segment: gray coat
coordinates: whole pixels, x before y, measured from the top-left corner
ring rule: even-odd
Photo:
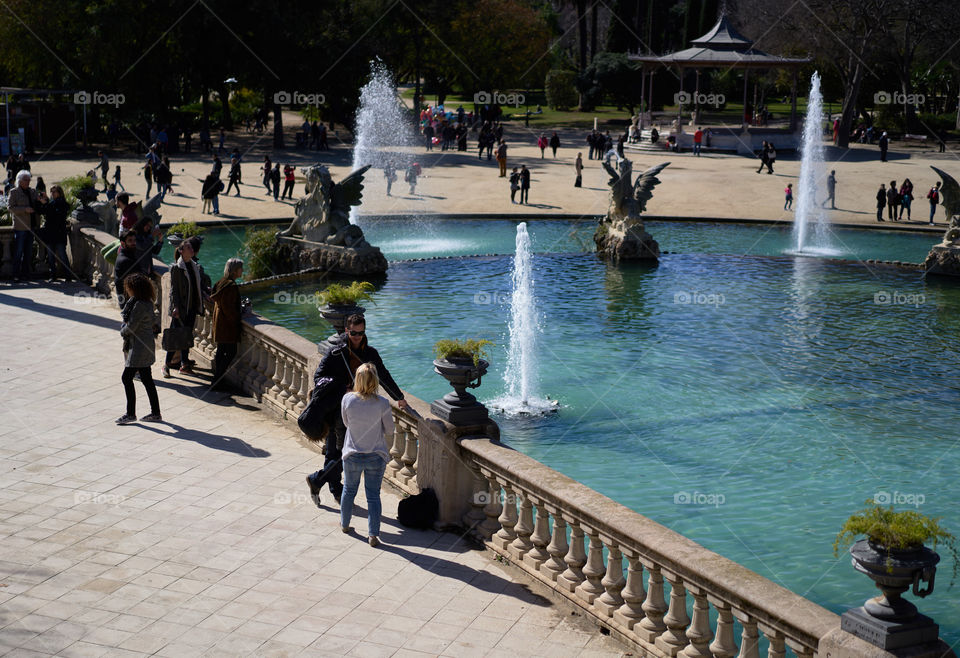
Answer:
[[[153,330],[155,319],[153,304],[147,301],[136,300],[132,309],[129,321],[122,324],[120,332],[122,337],[129,343],[130,348],[125,354],[125,366],[136,368],[150,367],[155,361],[156,337]]]

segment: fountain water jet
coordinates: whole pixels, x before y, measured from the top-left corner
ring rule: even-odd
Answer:
[[[802,136],[801,153],[801,169],[796,192],[797,202],[793,231],[795,248],[787,253],[795,255],[836,256],[843,252],[831,246],[829,240],[829,222],[825,209],[816,201],[819,187],[825,187],[824,147],[822,141],[822,129],[824,121],[822,105],[823,101],[820,85],[820,75],[815,71],[811,78],[811,84]]]
[[[354,132],[353,171],[370,164],[380,175],[388,164],[393,166],[397,176],[394,189],[403,188],[404,173],[416,157],[405,149],[419,143],[411,127],[408,112],[402,106],[392,74],[379,60],[371,62],[371,76],[369,82],[361,88]],[[355,208],[351,211],[350,223],[357,224],[357,212]]]
[[[539,328],[534,292],[531,240],[525,222],[517,225],[516,250],[512,275],[513,291],[511,302],[510,340],[507,366],[504,378],[507,385],[506,393],[490,403],[490,407],[509,416],[524,415],[543,415],[557,410],[558,401],[538,397],[537,385],[536,341]]]

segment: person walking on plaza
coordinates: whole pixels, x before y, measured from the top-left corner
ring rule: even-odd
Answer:
[[[144,177],[147,187],[145,198],[150,198],[150,194],[153,184],[153,165],[149,162],[144,164],[143,173]]]
[[[356,370],[353,389],[342,397],[340,415],[346,430],[342,452],[344,480],[340,511],[342,532],[349,533],[352,529],[350,525],[355,497],[363,475],[367,506],[368,542],[373,548],[380,544],[379,535],[382,510],[380,491],[385,469],[390,457],[385,437],[392,434],[394,430],[391,406],[387,400],[377,394],[379,383],[377,368],[371,363],[364,363]]]
[[[395,165],[391,162],[387,162],[384,166],[384,175],[386,182],[386,195],[391,197],[392,184],[397,180],[397,174]]]
[[[412,162],[406,171],[405,180],[410,185],[409,192],[411,195],[415,194],[416,187],[418,179],[421,173],[420,165],[416,162]]]
[[[32,270],[33,239],[40,220],[37,212],[40,203],[39,198],[35,190],[30,187],[32,177],[30,171],[26,169],[19,169],[16,175],[14,188],[10,192],[7,199],[9,212],[12,216],[14,233],[14,248],[13,271],[14,282],[18,282],[21,277],[28,278]]]
[[[888,219],[895,221],[899,221],[898,212],[900,204],[900,197],[895,180],[892,180],[887,191],[887,199]]]
[[[386,392],[403,409],[409,408],[402,392],[386,368],[377,350],[370,346],[366,334],[365,317],[356,313],[348,317],[345,323],[345,332],[337,337],[331,350],[324,356],[316,370],[313,378],[315,389],[311,395],[323,395],[331,412],[330,427],[325,440],[324,468],[306,477],[313,502],[319,506],[319,491],[327,484],[332,495],[339,501],[343,490],[341,476],[343,469],[341,458],[346,431],[342,416],[336,412],[340,407],[344,396],[351,389],[356,390],[355,374],[362,364],[367,363],[374,365],[381,384]]]
[[[537,145],[541,152],[541,159],[544,159],[545,155],[545,151],[549,143],[545,135],[546,134],[541,134],[537,141]]]
[[[42,239],[47,245],[48,280],[51,281],[57,278],[58,270],[58,262],[62,267],[65,279],[70,277],[70,270],[66,250],[68,236],[67,227],[67,216],[71,210],[65,199],[63,191],[60,185],[54,183],[50,190],[51,198],[47,198],[46,194],[38,194],[38,199],[41,204],[40,211],[44,219],[42,231]]]
[[[759,167],[756,173],[761,173],[764,167],[764,166],[768,166],[768,143],[763,139],[761,150],[760,148],[759,157],[761,162]]]
[[[214,304],[212,337],[217,346],[214,361],[214,371],[211,389],[215,391],[229,390],[225,377],[231,363],[237,354],[242,328],[242,304],[239,288],[235,280],[242,276],[243,261],[238,258],[229,258],[225,264],[223,278],[214,285],[210,298]]]
[[[228,176],[228,185],[225,193],[228,197],[231,189],[236,188],[236,196],[240,197],[240,191],[239,187],[241,174],[239,159],[234,155],[231,159],[231,164]]]
[[[203,202],[202,215],[211,211],[212,205],[212,215],[219,215],[219,193],[223,190],[223,185],[216,173],[212,172],[203,180],[201,195]]]
[[[514,167],[509,177],[509,183],[511,203],[516,204],[515,196],[520,186],[520,174],[518,168]]]
[[[279,187],[282,176],[279,163],[276,163],[273,169],[270,173],[270,182],[272,186],[273,197],[275,201],[279,201]]]
[[[549,142],[552,152],[554,158],[556,158],[558,149],[560,145],[560,140],[557,133],[553,132]]]
[[[121,181],[121,166],[117,165],[114,172],[113,179],[113,184],[122,191],[125,191],[125,187],[123,185]]]
[[[888,133],[884,130],[878,142],[881,158],[881,162],[887,162],[887,155],[889,144],[889,140]]]
[[[270,179],[273,166],[270,160],[269,156],[264,156],[264,163],[262,166],[262,182],[267,191],[266,194],[268,197],[271,193],[271,188]]]
[[[935,213],[938,205],[940,202],[940,193],[941,181],[937,181],[934,187],[929,190],[927,196],[930,205],[929,224],[934,224]]]
[[[793,187],[792,183],[788,183],[788,184],[784,191],[785,193],[785,199],[784,210],[788,210],[792,209],[793,197]]]
[[[528,204],[528,198],[530,186],[530,172],[525,165],[521,165],[520,176],[520,204]]]
[[[120,332],[124,342],[124,369],[121,377],[126,399],[126,412],[115,421],[117,425],[126,425],[136,422],[136,394],[133,382],[134,376],[138,374],[146,392],[150,406],[150,414],[140,418],[141,422],[162,422],[158,394],[152,375],[151,367],[155,361],[156,338],[155,327],[157,323],[154,308],[155,291],[151,280],[141,273],[133,273],[124,280],[126,299],[121,315],[123,319]]]
[[[907,216],[907,220],[911,221],[911,203],[913,199],[913,185],[909,178],[906,178],[902,184],[899,191],[900,201],[899,219],[902,219],[904,211],[905,209]]]
[[[287,163],[284,167],[283,173],[284,175],[284,188],[280,199],[288,198],[292,200],[295,183],[295,168]]]
[[[883,215],[883,211],[886,205],[886,201],[887,197],[885,184],[881,183],[878,191],[876,195],[877,209],[877,222],[884,222]]]
[[[167,351],[162,373],[164,378],[170,378],[170,368],[174,361],[174,357],[179,351],[180,357],[180,374],[194,374],[189,359],[189,350],[194,345],[193,330],[197,316],[203,315],[204,311],[199,268],[194,259],[199,238],[195,236],[181,242],[174,255],[175,263],[170,269],[170,289],[168,301],[170,329],[188,328],[190,332],[182,332],[184,336],[179,336],[173,344],[166,346]]]
[[[703,131],[702,127],[698,127],[694,134],[693,139],[693,154],[698,157],[700,157],[703,138]]]
[[[497,148],[496,159],[499,165],[499,177],[506,177],[507,161],[507,146],[505,141],[501,139]]]
[[[835,193],[836,183],[835,170],[832,169],[826,180],[827,188],[827,196],[821,204],[823,208],[827,202],[831,202],[831,209],[836,209],[835,202]]]
[[[578,188],[582,186],[582,173],[583,169],[582,156],[582,152],[578,152],[575,164],[576,177],[575,181],[574,186]]]
[[[107,191],[109,167],[109,160],[102,150],[97,152],[100,160],[97,166],[100,169],[104,187],[103,192]]]

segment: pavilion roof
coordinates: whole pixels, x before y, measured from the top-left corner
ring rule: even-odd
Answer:
[[[798,66],[811,62],[810,58],[788,58],[769,54],[753,47],[753,41],[745,37],[734,28],[726,15],[722,15],[718,21],[708,33],[692,41],[692,47],[664,55],[629,55],[630,60],[646,63],[690,67],[770,68]]]

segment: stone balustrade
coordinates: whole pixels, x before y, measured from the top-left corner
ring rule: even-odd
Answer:
[[[839,616],[629,509],[579,483],[502,444],[486,438],[460,438],[461,457],[474,472],[475,489],[463,521],[487,546],[586,611],[621,637],[640,647],[644,655],[691,658],[714,656],[729,658],[758,658],[761,638],[766,640],[768,658],[782,658],[788,648],[799,658],[821,652],[820,639],[839,627]],[[734,625],[739,625],[739,643]]]

